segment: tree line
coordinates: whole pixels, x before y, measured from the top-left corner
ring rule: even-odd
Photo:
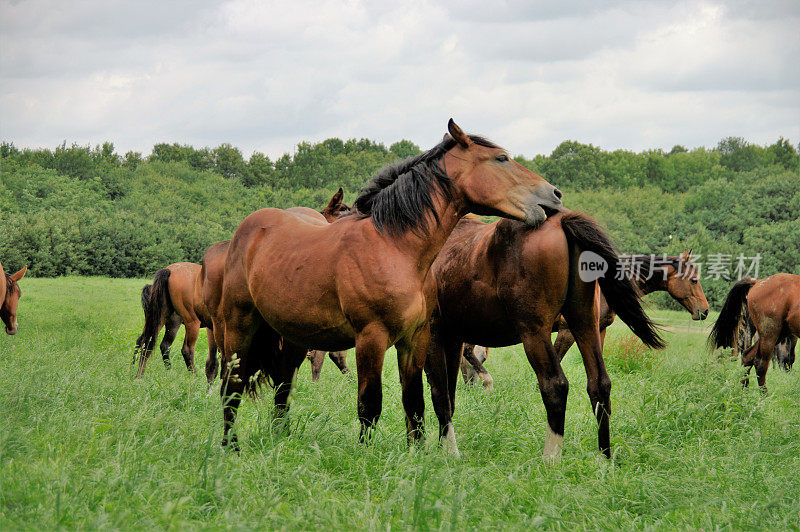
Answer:
[[[317,143],[300,143],[294,152],[273,160],[258,151],[245,158],[239,149],[226,143],[212,149],[165,143],[155,145],[148,156],[132,151],[119,155],[110,141],[94,147],[62,144],[54,149],[21,149],[8,142],[0,143],[0,258],[10,265],[30,264],[30,273],[44,277],[66,274],[147,277],[160,267],[179,260],[199,261],[209,244],[229,238],[241,219],[258,208],[303,205],[321,208],[340,185],[351,202],[362,185],[383,165],[420,153],[420,148],[406,139],[387,146],[367,139],[330,139]],[[693,249],[703,263],[710,254],[761,256],[760,277],[782,270],[800,274],[800,159],[797,148],[783,138],[765,147],[730,136],[713,148],[630,151],[609,151],[574,141],[563,141],[551,154],[514,158],[563,190],[567,207],[590,213],[607,227],[625,253],[678,254],[684,247]],[[702,281],[713,307],[718,306],[730,285],[729,279],[706,279]]]

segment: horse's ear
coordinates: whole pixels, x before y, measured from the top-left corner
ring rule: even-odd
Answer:
[[[325,210],[328,211],[332,211],[341,204],[343,197],[343,189],[340,187],[336,193],[333,196],[329,202]]]
[[[453,138],[461,147],[465,149],[469,147],[470,141],[468,137],[458,125],[454,121],[451,117],[448,123],[448,129],[449,133]]]
[[[690,248],[687,252],[686,249],[684,249],[682,255],[684,259],[684,260],[688,261],[691,260],[692,253],[692,249]]]
[[[23,278],[27,270],[27,266],[24,266],[22,269],[12,275],[11,276],[11,280],[15,282],[17,282]]]

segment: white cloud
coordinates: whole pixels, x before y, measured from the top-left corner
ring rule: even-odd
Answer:
[[[796,3],[644,2],[505,2],[491,8],[477,2],[402,1],[389,4],[362,1],[336,2],[208,2],[68,3],[43,1],[0,2],[0,136],[21,146],[113,141],[120,150],[148,151],[156,141],[177,141],[200,146],[231,142],[247,153],[256,149],[275,155],[291,150],[298,141],[368,136],[388,143],[406,137],[425,147],[441,138],[447,118],[453,115],[466,129],[486,135],[519,154],[547,153],[567,137],[611,148],[639,149],[683,145],[714,145],[722,136],[739,135],[760,143],[772,142],[780,135],[800,142],[800,71],[794,64],[800,50],[800,10]]]

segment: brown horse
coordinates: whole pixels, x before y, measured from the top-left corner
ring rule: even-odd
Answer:
[[[9,274],[5,273],[0,262],[0,318],[5,326],[5,330],[8,335],[12,335],[16,334],[18,330],[17,309],[19,300],[23,295],[18,283],[24,276],[27,270],[27,266],[25,266],[14,274]]]
[[[795,360],[795,349],[798,338],[789,334],[786,338],[778,342],[773,353],[773,366],[777,365],[785,371],[790,371]],[[741,319],[740,324],[738,339],[732,353],[734,355],[742,355],[752,346],[756,333],[756,329],[753,323],[746,306],[743,308],[743,315]]]
[[[642,308],[639,291],[630,279],[610,274],[586,283],[579,276],[579,257],[582,251],[591,251],[601,257],[615,273],[619,258],[610,240],[595,222],[582,214],[562,213],[551,217],[539,228],[533,229],[519,222],[503,220],[490,224],[471,219],[463,220],[458,224],[436,260],[431,271],[436,281],[438,306],[432,318],[430,352],[426,366],[434,407],[441,426],[449,426],[455,404],[455,392],[463,342],[492,347],[508,346],[522,342],[529,362],[535,371],[547,414],[547,426],[544,454],[546,460],[558,460],[563,439],[568,384],[551,341],[551,332],[557,316],[563,313],[579,346],[587,375],[589,398],[599,426],[599,449],[610,458],[609,416],[611,383],[604,364],[598,318],[597,292],[601,290],[610,306],[645,344],[652,347],[663,347],[663,341]]]
[[[713,347],[736,347],[739,334],[745,326],[745,307],[756,329],[758,340],[742,356],[742,365],[747,369],[742,384],[748,386],[750,369],[755,366],[759,386],[766,391],[766,374],[776,345],[790,336],[800,336],[800,276],[786,273],[779,273],[760,280],[749,278],[743,279],[734,284],[725,301],[717,321],[713,328],[709,337],[709,345]]]
[[[201,326],[210,329],[209,314],[202,300],[195,297],[195,286],[202,265],[188,262],[178,262],[156,271],[153,284],[142,288],[142,304],[145,316],[145,322],[143,332],[136,341],[134,363],[138,356],[139,364],[136,378],[140,378],[144,372],[147,361],[154,348],[159,332],[165,327],[165,332],[160,347],[165,367],[170,368],[169,350],[181,325],[185,327],[185,337],[181,352],[188,370],[194,373],[194,350]],[[209,353],[215,352],[216,348],[211,331],[207,330],[209,341]]]
[[[204,306],[207,312],[208,323],[213,323],[218,311],[222,297],[222,282],[224,274],[225,261],[230,243],[229,240],[214,244],[208,248],[202,260],[201,271],[197,278],[195,289],[195,298],[204,302]],[[350,211],[350,207],[343,202],[344,190],[340,187],[323,210],[318,212],[306,207],[295,207],[286,210],[300,216],[309,223],[331,222]],[[216,378],[219,368],[219,361],[216,355],[217,341],[213,351],[209,347],[209,356],[206,362],[205,369],[208,384],[212,384]],[[222,319],[216,318],[217,323],[221,323]],[[338,364],[332,353],[331,358]],[[344,355],[340,360],[344,365]],[[219,338],[221,339],[223,335],[220,331]]]
[[[451,120],[448,125],[449,135],[431,150],[382,169],[361,191],[354,205],[357,212],[326,225],[311,224],[290,212],[266,208],[249,215],[238,228],[230,244],[225,267],[221,315],[224,320],[223,376],[224,444],[237,441],[231,430],[243,392],[256,390],[258,382],[268,381],[275,387],[276,416],[283,416],[288,408],[287,400],[295,372],[306,356],[307,348],[334,351],[355,347],[358,378],[358,412],[361,442],[368,440],[382,410],[381,376],[386,351],[392,345],[396,346],[409,441],[421,438],[424,405],[422,375],[429,337],[429,321],[435,289],[428,270],[459,219],[469,212],[506,216],[537,225],[551,212],[561,208],[560,192],[536,174],[513,161],[504,149],[482,138],[467,135]]]
[[[699,279],[699,271],[695,263],[691,261],[691,251],[684,250],[679,256],[672,256],[654,261],[652,256],[636,255],[640,267],[633,270],[636,285],[644,295],[659,291],[665,291],[690,312],[693,320],[705,320],[709,311],[709,306]],[[575,341],[563,316],[559,316],[554,330],[558,332],[554,345],[558,359],[561,361]],[[600,311],[599,323],[601,335],[601,345],[604,344],[606,328],[612,324],[615,318],[615,314],[602,294],[599,299]]]

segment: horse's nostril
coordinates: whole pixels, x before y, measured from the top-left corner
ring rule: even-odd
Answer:
[[[556,188],[555,188],[553,192],[557,199],[558,197],[559,201],[562,197],[562,194],[560,190]]]

